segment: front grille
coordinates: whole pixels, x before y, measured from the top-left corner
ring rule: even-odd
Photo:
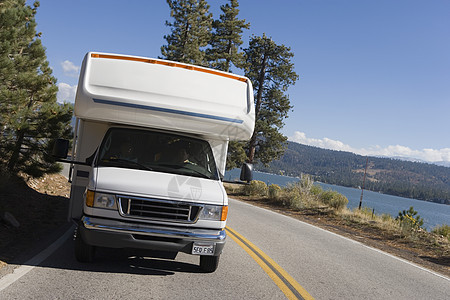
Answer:
[[[196,222],[201,209],[201,205],[195,205],[184,202],[160,200],[160,199],[139,198],[133,197],[119,196],[119,205],[121,210],[121,214],[128,217],[141,218],[154,220],[171,221],[189,223]]]

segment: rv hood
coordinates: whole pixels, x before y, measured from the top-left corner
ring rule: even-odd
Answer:
[[[135,196],[139,197],[202,203],[207,204],[224,205],[228,204],[226,193],[221,182],[216,180],[160,172],[141,170],[112,167],[98,167],[93,170],[90,186],[95,188],[96,191],[121,195]]]

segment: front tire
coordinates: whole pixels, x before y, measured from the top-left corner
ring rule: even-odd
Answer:
[[[90,245],[84,242],[84,241],[79,233],[80,232],[77,232],[75,240],[75,256],[78,262],[87,263],[93,262],[95,253],[95,246]]]
[[[211,273],[217,270],[219,262],[219,259],[220,255],[218,256],[200,256],[200,267],[204,272]]]

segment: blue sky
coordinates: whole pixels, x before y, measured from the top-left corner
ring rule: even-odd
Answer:
[[[248,20],[252,26],[243,35],[245,49],[250,35],[268,35],[277,43],[289,46],[294,54],[295,69],[300,79],[288,92],[294,108],[286,122],[283,132],[290,140],[329,149],[349,151],[364,155],[379,155],[409,157],[431,162],[450,161],[450,0],[417,1],[413,0],[301,0],[258,1],[240,0],[240,18]],[[162,37],[170,32],[164,21],[170,20],[170,12],[166,1],[67,0],[42,0],[36,17],[48,58],[60,86],[59,101],[73,101],[79,68],[86,51],[98,51],[153,57],[161,56],[160,47],[167,42]],[[215,20],[220,16],[219,6],[228,2],[209,0]]]

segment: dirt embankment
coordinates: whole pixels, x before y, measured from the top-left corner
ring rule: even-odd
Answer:
[[[58,174],[54,175],[47,175],[38,179],[33,179],[24,177],[12,178],[0,178],[0,221],[0,260],[4,263],[14,263],[15,259],[26,252],[28,252],[51,233],[67,223],[68,199],[70,192],[70,185],[64,176]],[[5,212],[11,214],[18,223],[18,228],[3,219]]]

